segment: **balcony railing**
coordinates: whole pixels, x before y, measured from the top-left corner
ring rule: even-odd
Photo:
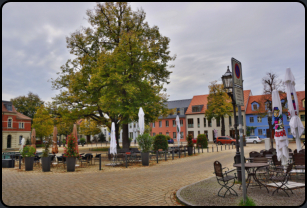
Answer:
[[[194,128],[194,124],[188,124],[188,128]]]

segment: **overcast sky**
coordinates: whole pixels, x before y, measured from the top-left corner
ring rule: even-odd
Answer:
[[[174,72],[170,75],[170,84],[165,86],[170,100],[190,99],[195,95],[209,94],[208,85],[215,80],[221,80],[221,76],[226,72],[227,66],[231,66],[231,58],[234,57],[242,63],[244,90],[250,89],[254,95],[261,95],[263,88],[261,81],[268,71],[277,74],[283,80],[286,68],[290,67],[295,77],[297,91],[305,90],[305,9],[303,4],[296,3],[131,3],[132,11],[142,7],[146,13],[146,20],[150,26],[158,25],[161,35],[171,38],[170,47],[171,55],[177,54],[177,59],[168,65],[174,64],[175,68],[169,69]],[[87,21],[86,10],[95,8],[96,3],[20,3],[10,2],[2,6],[2,100],[9,100],[18,96],[27,95],[29,91],[39,95],[43,101],[51,101],[54,96],[60,92],[51,89],[51,78],[55,79],[61,67],[69,58],[73,58],[66,46],[66,37],[83,26],[89,26]]]

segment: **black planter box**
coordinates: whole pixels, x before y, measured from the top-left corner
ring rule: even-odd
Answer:
[[[149,166],[149,153],[147,152],[148,153],[143,153],[142,151],[141,155],[142,161],[142,165],[145,166]]]
[[[50,171],[51,161],[51,157],[43,157],[41,158],[42,166],[42,170],[43,172],[47,172]]]
[[[75,170],[75,164],[76,158],[74,157],[66,157],[66,160],[67,172],[74,172]]]
[[[2,159],[2,168],[14,168],[15,166],[15,160],[11,159]]]
[[[26,157],[24,158],[25,160],[25,171],[32,171],[33,169],[34,161],[34,157]]]
[[[192,155],[193,153],[193,147],[187,147],[188,149],[188,155]]]

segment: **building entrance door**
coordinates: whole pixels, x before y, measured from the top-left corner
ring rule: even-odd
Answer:
[[[8,135],[7,140],[7,148],[11,148],[11,135]]]

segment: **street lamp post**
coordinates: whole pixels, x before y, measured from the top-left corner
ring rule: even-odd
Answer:
[[[268,110],[268,117],[269,131],[270,138],[271,144],[271,148],[273,148],[273,144],[272,133],[272,127],[271,129],[272,125],[272,116],[273,114],[271,110],[269,108]]]
[[[226,73],[222,76],[222,79],[224,87],[229,97],[231,97],[232,101],[234,116],[234,127],[235,131],[236,147],[235,163],[237,164],[241,163],[240,157],[239,144],[238,140],[239,134],[239,133],[237,130],[237,126],[238,126],[236,118],[236,105],[235,101],[233,97],[233,93],[232,91],[233,87],[232,78],[232,74],[229,69],[229,67],[228,65]],[[241,168],[237,168],[237,172],[238,180],[241,181],[242,181],[241,170]]]

